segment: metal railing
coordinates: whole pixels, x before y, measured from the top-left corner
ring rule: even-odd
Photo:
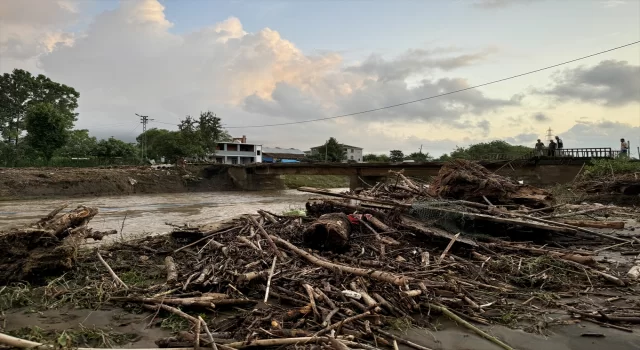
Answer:
[[[472,157],[470,159],[477,160],[491,161],[494,160],[510,160],[531,159],[536,157],[555,158],[577,158],[600,159],[607,159],[616,158],[620,155],[620,150],[614,150],[611,148],[598,147],[600,148],[573,148],[556,150],[553,154],[547,149],[540,151],[540,153],[534,150],[527,153],[510,154],[506,153],[501,153],[485,154]]]

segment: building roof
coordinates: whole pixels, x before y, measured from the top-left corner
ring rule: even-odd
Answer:
[[[263,147],[262,150],[263,153],[276,154],[300,155],[304,156],[304,152],[298,149],[292,148],[287,148],[273,147],[275,148],[269,147]]]
[[[339,144],[344,148],[349,148],[358,149],[362,150],[364,148],[353,146],[352,146],[344,144]],[[327,145],[319,145],[321,146],[311,147],[311,149],[318,149],[323,148]]]

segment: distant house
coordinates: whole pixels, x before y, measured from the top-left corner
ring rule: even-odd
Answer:
[[[341,145],[346,153],[346,159],[344,162],[350,161],[363,162],[363,148],[342,144]],[[325,145],[320,146],[311,147],[311,155],[315,155],[318,154],[323,155],[325,151]]]
[[[262,163],[262,145],[248,143],[245,134],[241,138],[234,138],[232,142],[221,142],[217,144],[215,155],[208,156],[210,160],[215,160],[216,163],[231,164],[239,164]]]
[[[267,147],[262,148],[263,153],[262,162],[267,163],[272,163],[281,162],[285,163],[290,162],[297,162],[301,160],[305,157],[305,153],[300,150],[292,148],[287,148],[273,147],[275,148]]]

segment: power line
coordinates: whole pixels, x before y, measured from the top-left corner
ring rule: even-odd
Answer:
[[[272,124],[240,126],[227,126],[226,129],[271,127],[307,123],[326,120],[335,119],[369,113],[373,112],[397,107],[437,98],[485,86],[528,75],[557,67],[592,57],[620,49],[640,43],[640,41],[636,41],[631,43],[609,49],[585,56],[560,63],[520,74],[496,80],[466,88],[427,97],[419,99],[382,107],[363,111],[340,115],[329,117],[320,118],[301,121]]]
[[[154,123],[164,124],[178,126],[178,123],[172,123],[159,121],[155,120],[150,120]]]

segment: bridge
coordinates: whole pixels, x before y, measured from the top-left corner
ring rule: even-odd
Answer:
[[[204,170],[209,175],[227,173],[237,187],[244,190],[253,190],[274,189],[283,187],[281,175],[340,175],[349,176],[351,189],[361,187],[366,184],[372,184],[387,176],[390,170],[398,171],[403,170],[405,175],[424,178],[437,175],[444,162],[427,162],[379,163],[256,163],[244,165],[218,164],[212,164]],[[485,155],[481,158],[474,159],[491,171],[534,185],[549,185],[567,183],[573,180],[585,164],[594,159],[611,159],[618,156],[618,152],[609,148],[584,148],[580,149],[566,149],[554,156],[534,156],[533,153],[511,157],[506,157],[498,155]]]

